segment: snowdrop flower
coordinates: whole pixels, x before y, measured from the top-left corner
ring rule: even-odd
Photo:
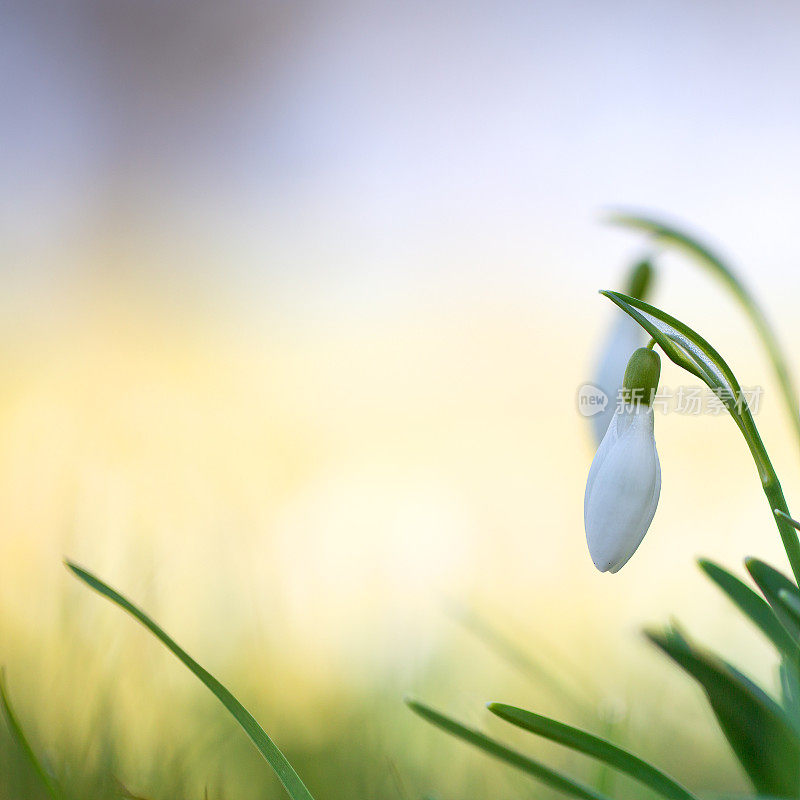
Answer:
[[[622,388],[622,379],[631,353],[645,343],[645,334],[642,328],[626,314],[617,314],[615,322],[608,334],[598,355],[593,385],[602,390],[608,400],[604,409],[590,417],[595,440],[599,443],[606,432],[616,409],[616,401]],[[645,298],[652,280],[653,269],[649,260],[643,260],[633,268],[628,279],[627,294],[641,299]]]
[[[599,571],[615,573],[627,563],[645,536],[655,513],[661,489],[661,474],[654,436],[654,417],[651,403],[660,377],[660,359],[657,353],[646,347],[635,351],[629,360],[623,383],[626,399],[615,412],[594,458],[588,476],[584,501],[584,519],[587,542],[591,558]]]

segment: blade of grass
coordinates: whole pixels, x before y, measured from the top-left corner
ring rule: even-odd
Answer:
[[[800,784],[800,739],[785,711],[759,687],[716,655],[691,642],[675,626],[662,631],[645,631],[646,637],[702,686],[722,731],[757,792],[795,798]]]
[[[800,599],[800,590],[788,577],[773,567],[758,559],[750,557],[744,560],[746,568],[766,599],[770,604],[779,620],[794,639],[800,641],[800,621],[787,611],[786,603],[780,603],[779,594],[781,589]]]
[[[582,800],[609,800],[606,796],[563,775],[533,759],[505,746],[475,729],[466,726],[412,698],[405,698],[406,703],[412,711],[443,730],[477,747],[486,753],[517,768],[534,777],[552,789]]]
[[[800,644],[791,636],[767,601],[737,577],[712,561],[702,559],[697,562],[701,569],[766,636],[781,653],[794,664],[800,664]]]
[[[656,767],[627,751],[597,736],[541,715],[513,706],[496,702],[488,704],[487,709],[502,719],[525,730],[546,738],[601,761],[642,783],[668,800],[698,800],[689,791]]]
[[[91,588],[120,607],[137,620],[164,644],[218,699],[232,715],[276,774],[292,800],[314,800],[311,794],[286,758],[255,719],[227,688],[201,666],[190,656],[149,617],[136,606],[97,577],[71,562],[66,560],[65,564],[72,573]]]
[[[9,729],[13,738],[19,747],[33,771],[50,797],[54,800],[63,800],[65,795],[54,779],[50,776],[37,757],[33,749],[24,733],[11,704],[6,684],[5,667],[0,669],[0,706]]]

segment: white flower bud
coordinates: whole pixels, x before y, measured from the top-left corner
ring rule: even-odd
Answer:
[[[621,407],[614,415],[593,460],[587,481],[584,503],[584,518],[587,543],[594,565],[602,572],[616,573],[631,558],[647,532],[656,510],[661,488],[661,472],[654,436],[654,417],[652,407],[641,402]]]

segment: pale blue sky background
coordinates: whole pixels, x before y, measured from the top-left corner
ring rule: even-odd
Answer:
[[[417,297],[434,285],[530,289],[550,269],[579,283],[606,284],[635,245],[595,224],[598,210],[613,203],[663,210],[692,223],[737,256],[765,292],[798,284],[796,223],[800,196],[800,59],[796,58],[800,7],[789,2],[329,3],[87,2],[5,5],[0,47],[5,90],[0,199],[7,270],[71,270],[51,252],[65,243],[93,241],[118,211],[123,235],[148,242],[152,269],[216,275],[251,299],[263,293],[301,304],[318,291],[321,303],[356,307]]]

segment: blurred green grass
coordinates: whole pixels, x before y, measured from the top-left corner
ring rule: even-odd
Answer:
[[[554,694],[548,680],[549,669],[532,650],[483,617],[468,614],[454,624],[451,636],[409,676],[387,674],[360,689],[351,685],[307,708],[297,697],[297,715],[289,712],[292,698],[285,698],[281,674],[270,671],[268,655],[237,647],[239,658],[225,661],[223,680],[237,693],[279,745],[316,798],[440,798],[555,797],[560,796],[430,728],[408,712],[401,700],[406,689],[453,708],[471,723],[618,798],[650,797],[645,789],[557,746],[531,741],[493,719],[482,707],[480,685],[504,697],[540,707],[642,753],[694,786],[719,791],[745,791],[747,787],[700,702],[664,669],[649,675],[631,675],[636,707],[611,702],[588,680],[578,705]],[[68,636],[58,642],[59,666],[49,687],[30,661],[9,659],[8,687],[20,721],[38,757],[70,798],[142,798],[152,800],[189,798],[285,798],[284,789],[224,710],[178,663],[168,667],[165,683],[160,645],[137,637],[137,626],[118,612],[118,632],[110,643],[94,636]],[[49,797],[6,725],[0,726],[0,799]],[[96,598],[68,595],[65,617],[85,611]],[[571,665],[556,665],[564,680],[574,681]],[[663,694],[665,683],[675,691],[668,700]]]

